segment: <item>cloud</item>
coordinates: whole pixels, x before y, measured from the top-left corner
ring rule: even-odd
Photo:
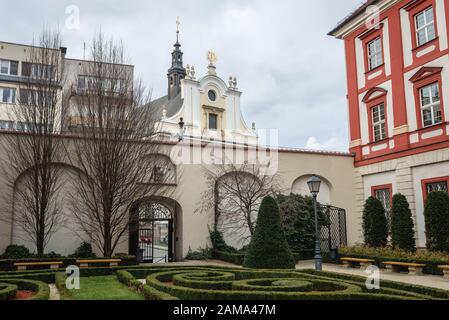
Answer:
[[[348,146],[348,135],[345,66],[343,43],[326,35],[340,19],[360,5],[360,0],[341,0],[337,1],[321,0],[284,0],[275,2],[271,0],[225,1],[195,0],[188,1],[178,0],[165,1],[147,0],[120,1],[61,0],[35,0],[23,1],[3,0],[6,10],[0,11],[1,24],[15,27],[0,29],[0,40],[12,42],[30,43],[33,35],[41,29],[43,25],[57,26],[61,29],[70,58],[83,58],[83,42],[89,43],[95,31],[100,29],[110,35],[122,39],[136,72],[152,88],[155,99],[167,92],[166,74],[170,64],[170,56],[175,40],[175,20],[179,15],[182,23],[180,36],[185,64],[194,65],[199,77],[206,72],[206,52],[212,48],[218,55],[217,72],[225,81],[230,75],[237,76],[239,89],[243,92],[241,104],[246,123],[256,122],[258,128],[279,129],[280,145],[291,147],[305,147],[312,136],[325,145],[331,136],[338,140],[338,144]],[[68,5],[77,5],[80,11],[80,29],[70,31],[65,27],[66,9]]]
[[[336,137],[332,137],[321,143],[318,140],[315,136],[312,136],[307,139],[306,146],[307,149],[320,150],[324,150],[329,151],[333,150],[338,151],[348,151],[348,149],[347,144],[345,140],[342,140]]]

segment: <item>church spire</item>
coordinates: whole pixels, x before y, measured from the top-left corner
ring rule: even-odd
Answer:
[[[171,54],[172,56],[172,64],[167,74],[168,78],[168,98],[169,100],[175,97],[180,93],[181,87],[181,80],[185,78],[186,74],[186,70],[183,66],[183,53],[180,49],[181,45],[179,42],[179,30],[180,22],[178,16],[176,23],[176,42],[174,45],[174,49]]]

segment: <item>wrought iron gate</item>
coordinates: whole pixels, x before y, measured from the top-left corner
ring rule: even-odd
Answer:
[[[346,215],[346,211],[344,209],[331,206],[322,206],[322,212],[326,217],[328,221],[328,225],[321,227],[321,250],[324,252],[328,252],[332,249],[347,245]]]

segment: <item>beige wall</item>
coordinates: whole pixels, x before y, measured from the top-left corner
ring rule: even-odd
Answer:
[[[332,205],[346,209],[348,226],[348,239],[352,244],[356,238],[358,227],[353,225],[359,221],[354,217],[353,186],[353,158],[349,156],[301,152],[279,152],[279,164],[278,173],[280,177],[283,192],[291,193],[294,182],[300,178],[312,174],[316,174],[324,178],[330,186],[329,191]],[[177,165],[177,186],[169,188],[170,198],[176,200],[180,207],[180,215],[177,222],[177,234],[178,240],[175,244],[177,252],[175,256],[179,259],[187,253],[189,247],[195,250],[209,246],[208,227],[213,225],[213,211],[202,213],[196,212],[202,200],[202,196],[207,188],[203,165],[199,164]],[[11,241],[11,224],[0,222],[0,253]],[[6,218],[10,217],[12,212],[12,204],[1,198],[0,207],[5,209],[0,213]],[[0,193],[6,196],[6,199],[12,197],[12,193],[5,180],[0,180]],[[128,252],[128,235],[125,235],[123,241],[115,252]],[[166,145],[162,147],[161,153],[169,154],[172,146]],[[7,161],[0,161],[0,170],[8,170]],[[0,134],[0,142],[4,140],[4,134]],[[72,239],[73,242],[79,243],[81,239]]]
[[[449,148],[413,155],[356,168],[354,177],[355,195],[356,206],[351,223],[348,223],[348,228],[351,228],[354,236],[354,242],[363,243],[363,234],[361,225],[362,219],[363,206],[365,201],[371,194],[371,187],[380,185],[391,184],[393,193],[401,193],[407,197],[414,220],[415,230],[415,237],[418,247],[425,247],[426,242],[425,238],[424,209],[423,197],[421,185],[422,180],[444,177],[449,175]]]

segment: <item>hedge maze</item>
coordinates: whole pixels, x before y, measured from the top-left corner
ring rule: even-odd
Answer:
[[[203,266],[156,266],[152,267],[124,266],[113,268],[91,268],[81,269],[81,277],[92,277],[108,275],[115,275],[119,281],[143,295],[144,299],[153,300],[403,300],[416,299],[420,300],[437,299],[449,299],[449,291],[388,281],[381,281],[379,290],[368,290],[365,284],[366,278],[362,277],[310,270],[256,270],[240,268],[213,267]],[[29,290],[36,293],[29,299],[49,299],[49,289],[48,284],[55,283],[63,299],[71,299],[71,292],[65,288],[66,276],[64,270],[53,271],[0,272],[0,300],[14,299],[17,290]]]
[[[372,300],[445,299],[449,299],[449,292],[442,290],[385,281],[382,281],[380,290],[368,290],[365,284],[366,279],[362,277],[341,275],[330,273],[316,273],[312,270],[296,271],[253,270],[245,269],[232,269],[213,267],[179,267],[169,269],[165,268],[157,268],[142,270],[131,269],[118,271],[117,275],[120,281],[141,291],[147,299],[165,300],[169,299],[192,300],[349,300]],[[145,284],[136,279],[145,279]]]

